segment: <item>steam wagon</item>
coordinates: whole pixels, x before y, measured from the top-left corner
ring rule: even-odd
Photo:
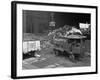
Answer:
[[[85,46],[84,43],[85,40],[83,40],[87,37],[80,35],[70,35],[66,37],[62,37],[53,39],[53,41],[52,41],[54,45],[54,49],[55,55],[62,55],[70,57],[69,58],[69,59],[74,60],[75,60],[75,56],[78,54],[79,55],[83,55],[84,53]]]

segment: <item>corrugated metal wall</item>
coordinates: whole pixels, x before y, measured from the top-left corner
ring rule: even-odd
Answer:
[[[40,11],[25,11],[27,10],[23,11],[23,32],[28,33],[42,33],[49,28],[49,13],[48,12]]]

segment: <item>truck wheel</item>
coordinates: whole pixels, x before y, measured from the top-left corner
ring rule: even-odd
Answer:
[[[69,58],[71,61],[75,61],[75,57],[72,53],[70,56],[69,54]]]

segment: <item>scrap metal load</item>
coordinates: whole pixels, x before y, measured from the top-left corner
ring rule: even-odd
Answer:
[[[81,30],[80,30],[76,28],[74,27],[76,26],[72,26],[66,25],[64,27],[56,29],[50,32],[49,32],[48,36],[54,38],[52,39],[58,38],[65,37],[65,38],[71,35],[82,35],[82,34]]]

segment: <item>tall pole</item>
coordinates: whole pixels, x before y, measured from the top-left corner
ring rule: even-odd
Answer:
[[[50,19],[49,26],[51,31],[55,28],[56,24],[55,20],[54,19],[54,15],[53,11],[50,15]]]

